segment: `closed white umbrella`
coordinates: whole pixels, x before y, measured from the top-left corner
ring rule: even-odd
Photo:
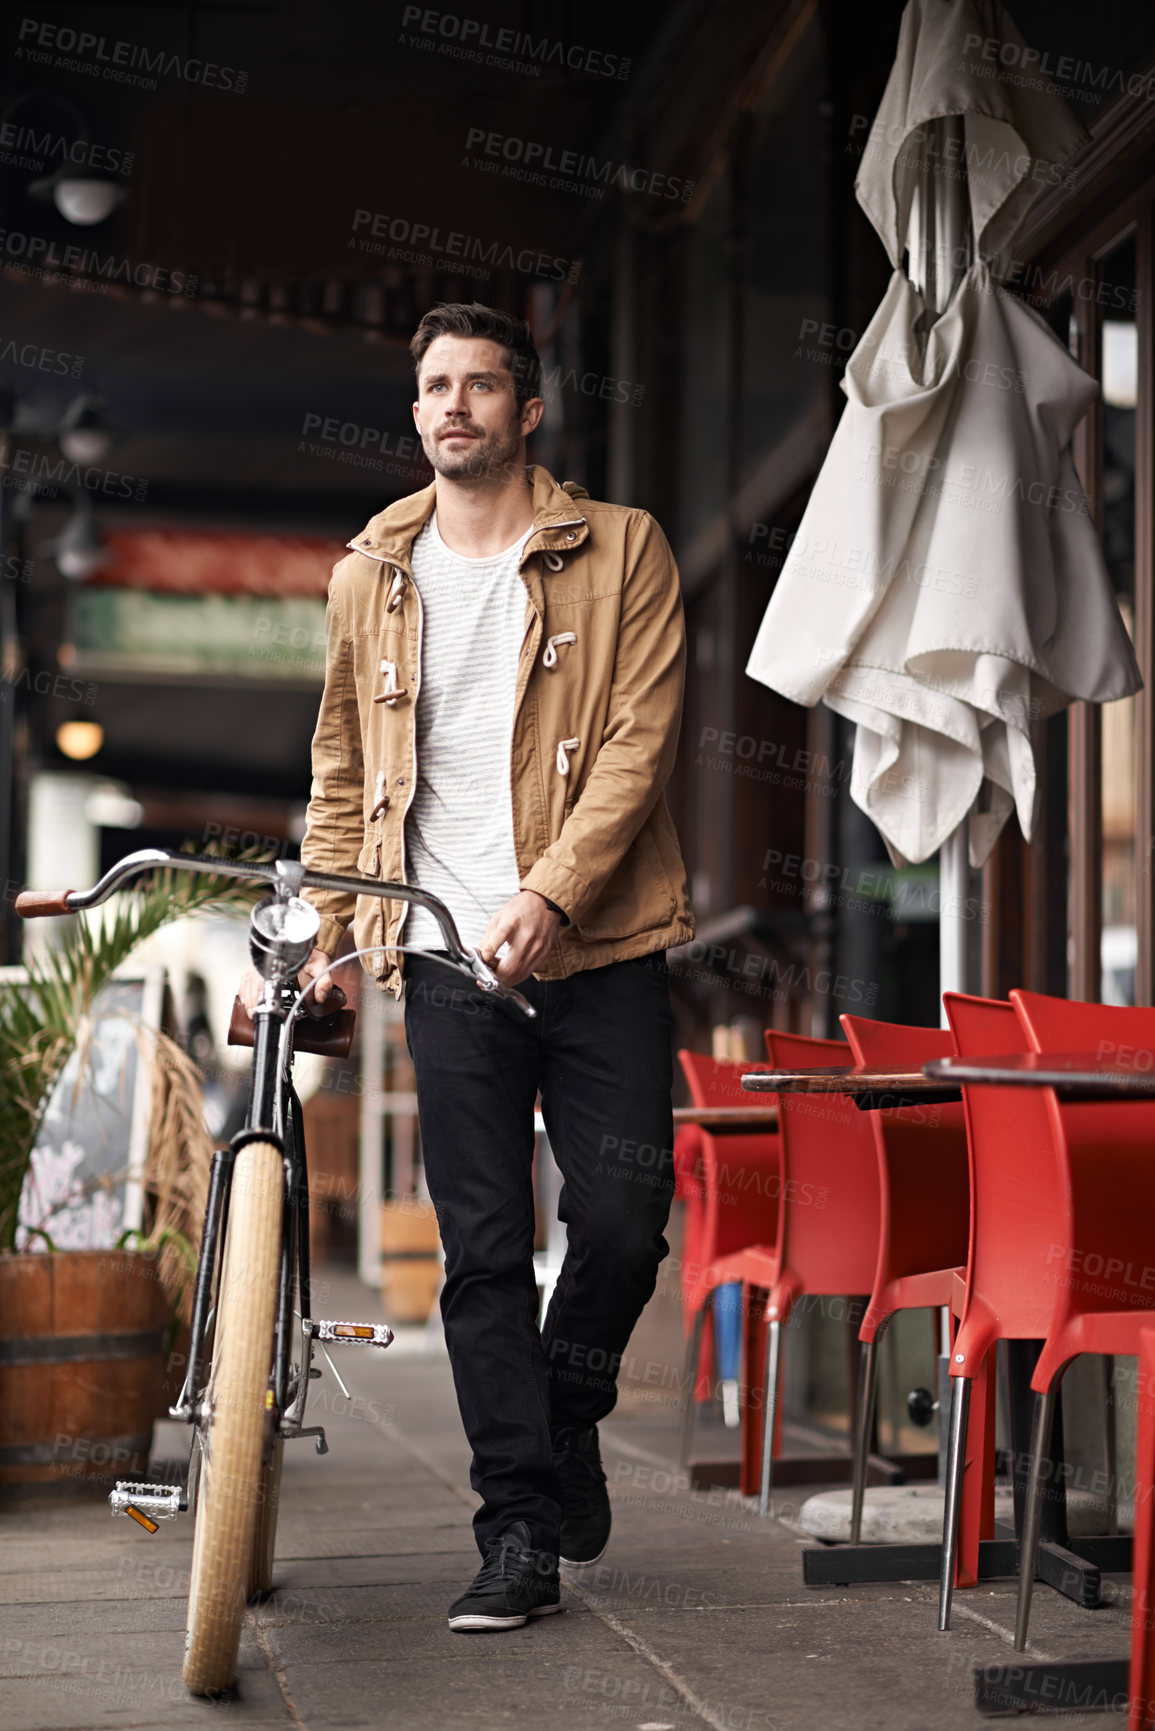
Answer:
[[[999,0],[908,0],[894,66],[860,168],[855,190],[895,266],[886,296],[847,365],[843,385],[848,401],[750,655],[747,673],[802,704],[822,701],[857,724],[850,794],[877,825],[896,864],[924,861],[949,842],[960,866],[965,833],[972,867],[983,864],[1012,808],[1030,838],[1037,787],[1029,726],[1077,698],[1101,702],[1132,694],[1142,683],[1070,453],[1070,437],[1098,390],[1037,314],[1000,287],[1022,218],[1087,135],[1056,92],[1000,77],[999,43],[1020,69],[1027,48]],[[944,920],[943,988],[963,985],[960,928]]]

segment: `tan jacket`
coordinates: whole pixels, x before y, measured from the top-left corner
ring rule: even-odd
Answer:
[[[575,483],[560,487],[542,467],[531,467],[534,523],[518,568],[526,589],[526,629],[518,669],[511,757],[514,840],[521,885],[553,900],[570,918],[536,976],[551,980],[681,943],[694,935],[685,870],[663,790],[673,766],[679,731],[685,660],[684,623],[677,570],[663,532],[646,512],[594,501]],[[327,669],[313,749],[313,783],[301,858],[312,869],[406,881],[403,825],[417,779],[415,708],[421,677],[422,606],[410,565],[412,541],[435,507],[433,484],[375,515],[335,568],[329,591]],[[309,891],[323,918],[317,945],[331,955],[352,918],[357,948],[395,943],[406,903]],[[399,993],[402,979],[394,955],[376,955],[363,963],[384,988]]]

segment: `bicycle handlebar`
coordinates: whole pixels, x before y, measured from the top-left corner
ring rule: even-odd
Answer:
[[[503,984],[477,951],[464,945],[449,909],[438,898],[415,887],[387,881],[311,871],[294,862],[259,863],[195,855],[167,849],[145,849],[129,855],[112,867],[92,889],[59,891],[24,890],[16,897],[15,911],[25,919],[87,911],[102,904],[124,882],[148,869],[171,867],[210,875],[255,880],[280,888],[288,884],[296,895],[303,888],[405,901],[420,906],[433,915],[441,931],[451,964],[468,973],[483,991],[512,1001],[531,1019],[537,1012],[519,992]]]
[[[17,912],[24,918],[30,918],[66,914],[72,911],[68,904],[68,897],[73,893],[69,891],[45,891],[23,890],[17,897],[15,905]]]

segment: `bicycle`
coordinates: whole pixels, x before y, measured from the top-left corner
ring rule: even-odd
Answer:
[[[120,885],[147,869],[166,867],[269,883],[274,891],[250,910],[249,953],[265,984],[248,1032],[238,999],[229,1041],[254,1046],[246,1126],[213,1159],[193,1295],[187,1375],[170,1416],[193,1427],[184,1486],[120,1481],[110,1495],[111,1510],[155,1532],[159,1521],[193,1510],[194,1532],[183,1678],[192,1694],[213,1695],[229,1691],[235,1680],[244,1607],[250,1597],[271,1590],[283,1445],[287,1441],[313,1436],[318,1455],[329,1452],[323,1427],[304,1425],[309,1385],[323,1373],[311,1361],[318,1345],[347,1396],[329,1347],[386,1348],[394,1337],[387,1324],[320,1320],[311,1315],[308,1222],[308,1176],[301,1110],[290,1078],[293,1048],[345,1056],[351,1042],[353,1011],[308,1015],[304,1002],[337,962],[299,991],[296,976],[314,946],[320,915],[299,893],[308,888],[403,900],[423,906],[437,918],[447,954],[422,951],[534,1018],[536,1011],[519,992],[502,984],[478,952],[464,945],[448,910],[436,897],[402,884],[309,871],[297,861],[258,864],[149,848],[126,857],[88,891],[23,891],[15,903],[24,918],[88,911],[104,902]],[[300,1322],[299,1358],[293,1359],[294,1318]],[[385,949],[374,946],[341,958],[341,963]]]

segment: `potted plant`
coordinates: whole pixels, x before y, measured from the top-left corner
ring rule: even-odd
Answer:
[[[150,1067],[151,1095],[143,1230],[100,1250],[59,1250],[43,1230],[46,1250],[17,1250],[20,1200],[46,1107],[72,1053],[84,1063],[99,992],[141,943],[168,922],[199,910],[247,904],[253,891],[232,880],[203,879],[169,869],[125,896],[105,919],[78,917],[44,958],[29,957],[23,979],[0,988],[0,1486],[60,1485],[142,1476],[147,1469],[153,1419],[163,1408],[175,1330],[187,1305],[203,1216],[212,1146],[204,1121],[199,1071],[168,1033],[139,1024],[133,1029],[142,1061]]]

